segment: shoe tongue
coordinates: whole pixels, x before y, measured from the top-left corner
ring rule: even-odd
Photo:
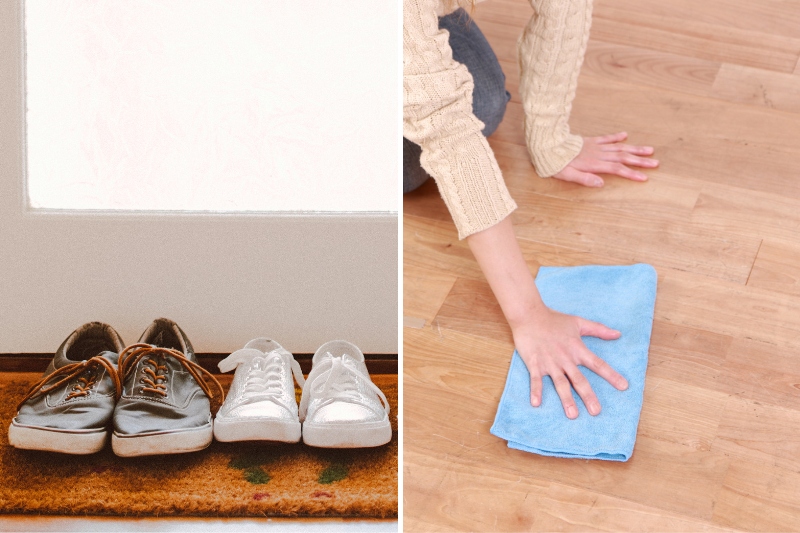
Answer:
[[[97,355],[99,355],[103,357],[116,366],[118,363],[119,354],[115,352],[109,351],[105,351]]]
[[[281,358],[282,352],[289,353],[282,349],[278,350],[273,350],[266,354],[254,347],[247,346],[230,354],[230,355],[218,363],[219,370],[224,373],[229,372],[235,369],[240,365],[250,365],[254,360],[259,359],[264,363],[258,363],[260,368],[264,368],[276,357]]]
[[[161,332],[159,332],[155,338],[151,340],[150,344],[155,346],[159,346],[159,347],[164,345],[164,335],[162,330]]]
[[[157,348],[162,348],[173,349],[180,352],[190,361],[197,362],[196,356],[192,346],[185,334],[175,322],[169,319],[164,318],[160,318],[153,321],[142,334],[138,342],[148,344]]]
[[[245,345],[245,349],[254,349],[268,355],[271,352],[277,352],[292,355],[277,342],[271,339],[265,338],[257,338],[250,341]]]
[[[312,366],[317,365],[324,357],[342,357],[343,355],[347,355],[359,362],[364,362],[364,358],[363,354],[358,347],[351,343],[341,340],[331,341],[322,345],[313,356],[312,362]]]

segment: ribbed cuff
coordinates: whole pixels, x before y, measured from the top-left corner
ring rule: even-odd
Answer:
[[[457,226],[459,240],[462,240],[471,235],[489,228],[497,224],[509,216],[517,207],[516,203],[512,200],[509,202],[505,203],[502,210],[496,211],[494,214],[494,218],[486,218],[482,219],[476,224],[466,225],[462,224]]]
[[[564,169],[580,152],[583,146],[583,139],[580,135],[569,134],[563,142],[554,146],[544,149],[540,146],[528,146],[529,153],[537,173],[540,177],[550,177]],[[541,138],[545,136],[541,135],[533,135],[534,144],[536,137]]]

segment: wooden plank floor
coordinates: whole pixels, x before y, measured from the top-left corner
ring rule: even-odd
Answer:
[[[473,16],[497,52],[513,95],[504,122],[490,140],[519,209],[512,216],[525,256],[547,265],[651,263],[659,271],[659,286],[644,403],[634,456],[626,463],[545,458],[510,449],[489,432],[513,350],[509,328],[465,242],[461,242],[433,183],[404,198],[404,315],[410,318],[404,331],[404,528],[409,531],[596,531],[800,531],[800,60],[800,1],[596,0],[592,32],[571,121],[574,131],[588,136],[627,130],[633,143],[654,145],[661,166],[644,185],[610,177],[601,191],[536,177],[524,146],[514,44],[532,9],[522,0],[494,0],[478,5]]]

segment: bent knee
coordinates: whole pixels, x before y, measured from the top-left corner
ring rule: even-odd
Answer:
[[[507,104],[510,99],[510,95],[505,88],[505,79],[501,72],[501,79],[479,93],[476,82],[476,89],[473,96],[473,110],[477,118],[481,120],[485,126],[481,133],[488,137],[495,131],[502,121],[506,110]]]

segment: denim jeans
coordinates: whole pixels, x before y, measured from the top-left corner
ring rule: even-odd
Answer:
[[[474,80],[473,99],[473,114],[485,124],[482,133],[487,137],[493,133],[502,120],[510,95],[505,88],[505,77],[495,54],[476,24],[462,8],[439,19],[439,27],[449,31],[449,42],[454,60],[466,66]],[[403,138],[403,192],[407,193],[420,187],[430,176],[420,165],[421,148],[416,144]]]

